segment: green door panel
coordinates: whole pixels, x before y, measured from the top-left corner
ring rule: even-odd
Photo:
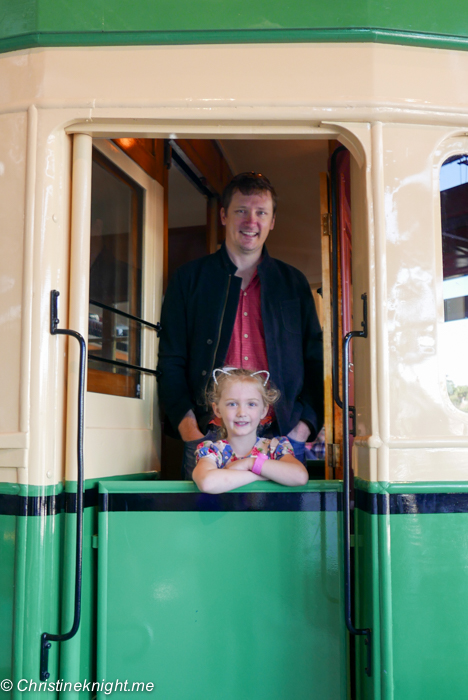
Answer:
[[[342,614],[341,545],[341,513],[336,509],[292,510],[269,510],[273,498],[294,493],[303,508],[302,496],[329,495],[341,487],[318,482],[297,490],[267,484],[260,490],[248,486],[225,499],[201,495],[191,483],[165,482],[158,484],[101,484],[103,503],[115,495],[142,493],[142,510],[132,509],[131,500],[120,506],[129,510],[105,511],[99,513],[98,584],[98,680],[154,683],[156,696],[169,700],[271,700],[323,698],[346,699],[346,639]],[[174,504],[179,496],[206,499],[193,509],[176,511],[162,499],[163,510],[150,510],[147,504],[153,493],[171,497]],[[246,497],[256,496],[261,510],[243,510]],[[320,508],[331,507],[322,497]]]

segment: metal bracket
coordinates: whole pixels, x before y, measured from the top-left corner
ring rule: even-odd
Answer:
[[[349,417],[351,421],[351,423],[350,434],[354,437],[356,437],[356,411],[355,406],[350,405],[349,408]]]
[[[331,214],[329,212],[322,214],[322,226],[323,234],[327,236],[331,236],[332,226],[332,219]]]
[[[172,150],[171,145],[169,140],[165,139],[164,142],[164,152],[163,156],[164,164],[165,168],[168,170],[171,168],[172,164]]]

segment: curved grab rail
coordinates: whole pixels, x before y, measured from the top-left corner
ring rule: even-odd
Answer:
[[[343,409],[342,413],[343,423],[343,499],[344,564],[345,608],[345,621],[348,631],[355,636],[366,636],[365,643],[367,647],[367,666],[364,670],[368,676],[372,676],[371,628],[355,628],[352,618],[351,556],[350,517],[350,481],[351,477],[349,453],[349,439],[350,435],[349,426],[349,346],[352,339],[357,337],[368,338],[367,309],[367,293],[361,296],[363,303],[363,318],[361,331],[351,331],[343,338],[342,351],[343,370],[342,375],[342,385]]]
[[[45,682],[50,676],[48,669],[48,659],[52,641],[57,642],[69,641],[77,632],[80,624],[81,612],[82,563],[83,521],[83,483],[84,479],[83,464],[84,399],[85,368],[86,356],[86,344],[82,335],[76,331],[58,328],[59,320],[57,316],[58,298],[59,294],[58,290],[52,290],[50,302],[50,331],[52,335],[68,335],[78,340],[80,347],[78,406],[77,451],[77,495],[76,502],[77,506],[76,543],[75,595],[73,623],[70,632],[63,634],[53,634],[45,632],[41,635],[40,680]]]

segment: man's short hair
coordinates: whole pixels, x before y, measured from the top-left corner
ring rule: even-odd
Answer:
[[[225,188],[221,198],[221,204],[226,214],[235,191],[240,191],[242,195],[247,195],[270,192],[273,203],[273,214],[276,214],[277,200],[277,195],[275,189],[266,176],[260,173],[256,173],[252,171],[241,173],[235,176]]]

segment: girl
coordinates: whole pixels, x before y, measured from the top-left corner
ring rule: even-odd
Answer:
[[[222,493],[256,481],[271,480],[287,486],[298,486],[306,484],[308,480],[308,473],[304,466],[295,458],[292,446],[286,437],[275,438],[271,440],[257,437],[257,429],[260,422],[266,415],[270,406],[279,398],[279,391],[267,386],[270,374],[266,371],[252,372],[248,370],[227,367],[213,371],[213,386],[208,398],[215,415],[221,419],[223,432],[227,438],[216,442],[206,441],[199,444],[196,453],[197,462],[192,478],[200,490],[209,493]]]

